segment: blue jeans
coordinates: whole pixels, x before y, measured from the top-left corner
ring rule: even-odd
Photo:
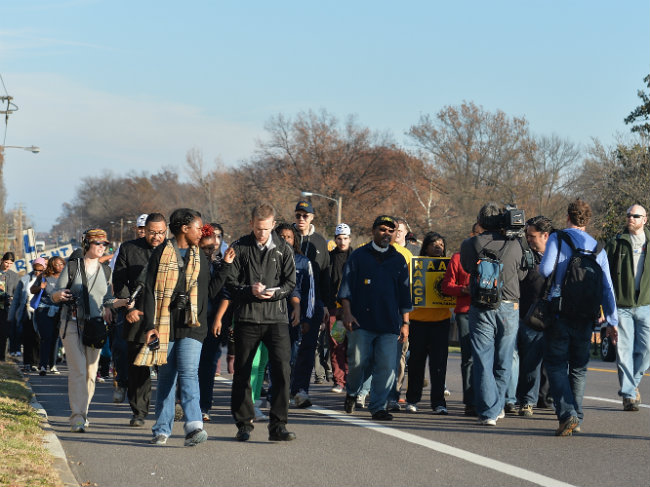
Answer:
[[[550,328],[544,331],[544,360],[557,417],[560,422],[567,420],[570,416],[577,416],[581,423],[584,416],[582,405],[585,387],[587,366],[590,356],[592,329],[592,324],[587,322],[577,324],[558,317]]]
[[[620,387],[619,395],[625,398],[636,398],[636,389],[639,385],[645,371],[650,365],[650,305],[637,307],[618,308],[618,317],[619,321],[618,328],[617,359],[618,375]]]
[[[118,310],[115,325],[111,335],[111,350],[115,371],[117,375],[117,382],[119,387],[128,388],[128,371],[129,367],[128,356],[128,350],[127,343],[123,336],[124,323],[125,319],[125,313],[123,309]]]
[[[518,337],[519,364],[520,362],[519,379],[517,389],[517,396],[520,405],[531,405],[536,406],[538,402],[539,391],[541,376],[541,368],[543,356],[544,333],[533,330],[521,322]]]
[[[515,341],[513,352],[510,380],[508,382],[508,386],[506,390],[505,401],[506,404],[517,404],[517,398],[516,394],[517,390],[517,385],[519,380],[520,358],[518,350],[517,338]]]
[[[475,395],[475,405],[479,419],[495,419],[504,407],[506,390],[510,378],[513,353],[518,325],[518,310],[513,302],[502,302],[498,309],[486,309],[470,306],[469,318],[473,363],[473,376]]]
[[[198,370],[198,377],[200,393],[200,407],[201,411],[207,412],[212,408],[213,400],[213,390],[217,365],[222,353],[222,341],[221,337],[216,337],[209,331],[202,345]]]
[[[161,434],[167,436],[171,435],[174,418],[176,395],[176,387],[177,377],[180,388],[180,401],[186,417],[184,428],[186,434],[198,429],[202,429],[203,425],[199,401],[200,396],[198,378],[198,366],[202,345],[200,341],[190,338],[183,338],[169,343],[167,364],[160,366],[158,370],[158,380],[155,404],[155,417],[156,421],[152,428],[154,436]]]
[[[455,317],[457,326],[461,355],[461,373],[463,388],[463,404],[470,406],[474,406],[474,395],[472,371],[472,351],[470,334],[468,313],[457,313]]]
[[[364,381],[372,375],[369,409],[371,413],[386,409],[386,404],[391,387],[394,383],[395,379],[397,335],[390,333],[378,333],[362,329],[358,329],[347,333],[348,341],[348,374],[346,386],[347,394],[353,396],[358,396],[362,390]]]

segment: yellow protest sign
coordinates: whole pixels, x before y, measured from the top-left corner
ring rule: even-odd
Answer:
[[[441,283],[450,260],[450,258],[414,257],[411,262],[411,275],[412,281],[411,285],[413,304],[415,308],[448,308],[455,307],[456,301],[455,297],[450,297],[443,294],[441,290]]]

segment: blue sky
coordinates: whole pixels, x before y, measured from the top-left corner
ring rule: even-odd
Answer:
[[[636,95],[650,69],[650,10],[647,1],[447,2],[332,1],[328,2],[123,1],[77,0],[62,1],[0,0],[0,73],[19,110],[10,117],[5,145],[39,145],[43,151],[37,155],[14,149],[5,151],[5,184],[8,190],[7,208],[22,204],[38,231],[47,231],[59,215],[62,203],[72,199],[79,179],[109,169],[120,175],[132,170],[154,172],[164,166],[182,166],[188,149],[199,148],[209,164],[217,158],[232,166],[251,156],[269,118],[280,113],[290,116],[303,110],[324,108],[342,119],[351,113],[371,129],[391,133],[397,143],[409,146],[403,133],[423,115],[468,100],[491,110],[500,109],[512,116],[525,116],[536,134],[556,134],[587,147],[594,136],[607,144],[614,143],[616,134],[629,132],[622,120],[638,103]]]

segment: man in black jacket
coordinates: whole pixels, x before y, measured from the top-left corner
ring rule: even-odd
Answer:
[[[145,342],[145,332],[142,318],[143,302],[143,289],[147,263],[153,251],[157,247],[165,240],[167,232],[167,226],[165,218],[161,213],[150,213],[147,218],[144,227],[145,236],[137,239],[126,242],[120,246],[113,271],[113,287],[115,296],[121,298],[128,298],[140,287],[135,303],[135,307],[126,314],[123,310],[119,311],[118,321],[123,327],[122,336],[127,342],[127,355],[126,360],[128,373],[126,377],[122,377],[118,370],[117,383],[113,398],[114,402],[121,403],[124,399],[124,395],[128,392],[128,400],[133,413],[130,425],[137,427],[144,425],[144,419],[147,415],[150,403],[151,391],[151,384],[149,367],[134,366],[133,362],[140,349]],[[114,356],[116,363],[120,358]]]
[[[290,344],[286,298],[290,295],[296,284],[296,274],[293,253],[290,247],[272,231],[275,225],[275,210],[270,204],[261,204],[253,209],[250,223],[252,232],[242,237],[232,245],[236,255],[226,285],[234,305],[235,368],[232,387],[231,410],[238,429],[236,440],[247,441],[253,428],[254,409],[251,393],[250,377],[253,359],[261,342],[268,348],[272,384],[269,432],[269,441],[289,441],[295,439],[295,434],[287,430],[290,377]]]

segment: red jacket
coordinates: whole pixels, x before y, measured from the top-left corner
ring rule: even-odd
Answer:
[[[469,286],[470,276],[462,267],[460,261],[460,253],[456,252],[451,258],[444,277],[441,284],[442,291],[446,294],[457,298],[455,310],[455,313],[468,313],[471,299],[469,294],[462,293],[462,287]]]

